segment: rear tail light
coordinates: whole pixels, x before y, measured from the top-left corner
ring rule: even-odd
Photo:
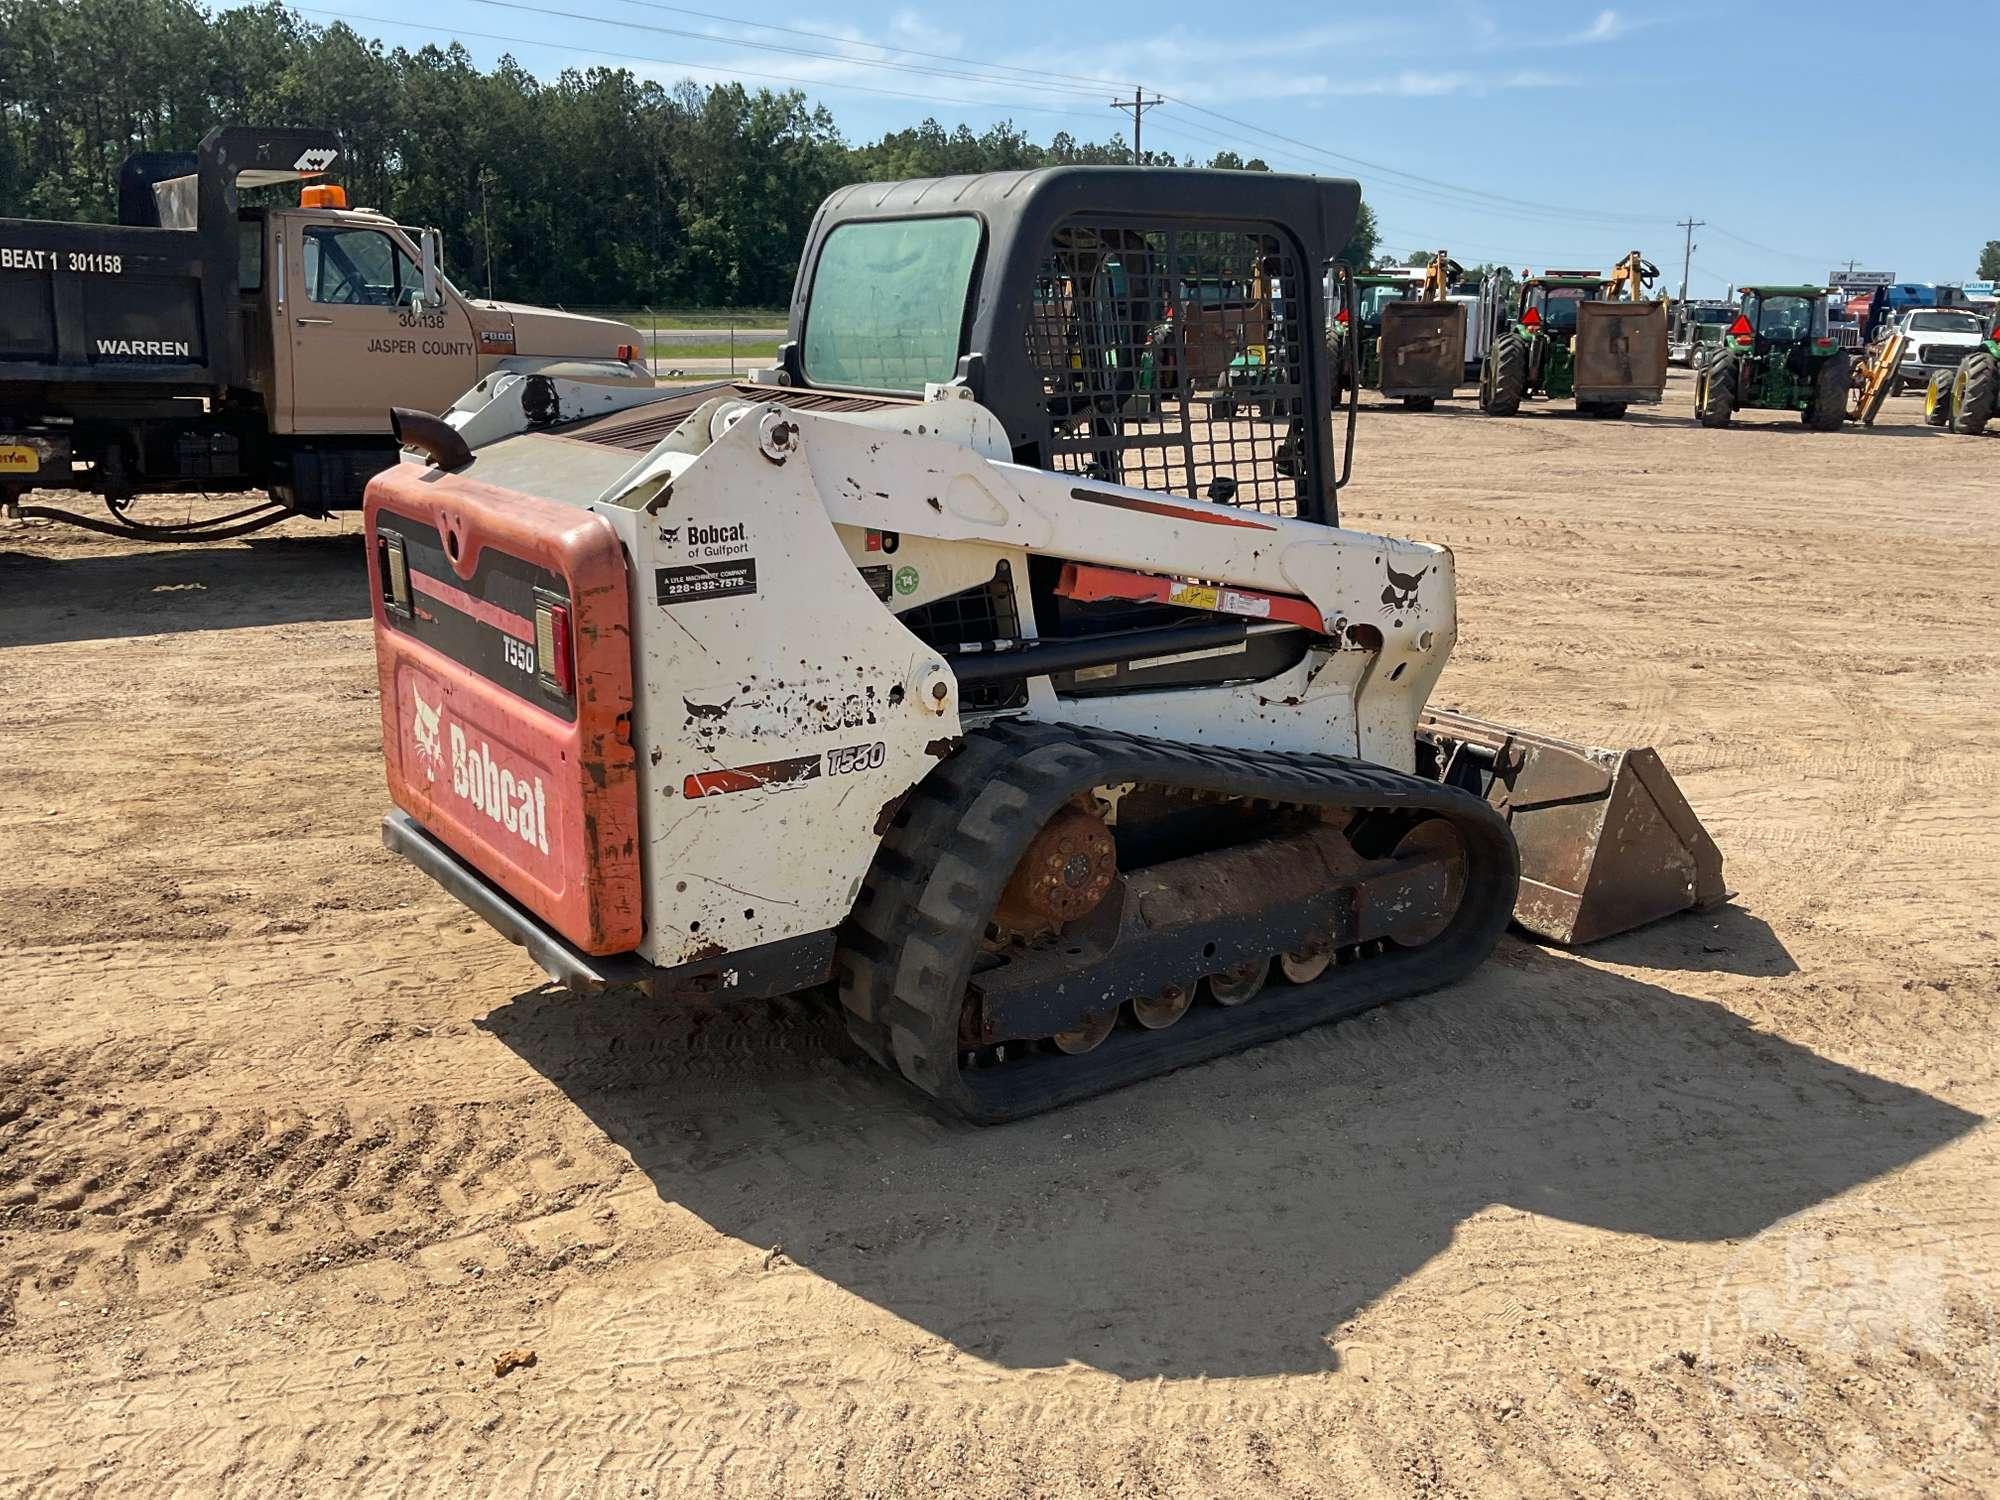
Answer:
[[[378,532],[377,547],[383,606],[388,611],[407,619],[411,614],[411,593],[404,537],[392,532]]]
[[[535,619],[538,674],[545,685],[567,698],[574,694],[574,665],[569,602],[537,598]]]
[[[630,363],[636,360],[638,356],[637,345],[627,343],[617,346],[616,356],[619,360]]]

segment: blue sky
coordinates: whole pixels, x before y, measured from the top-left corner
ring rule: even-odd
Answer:
[[[1967,278],[1987,237],[2000,237],[1991,49],[1910,37],[1904,53],[1881,5],[1786,3],[1603,5],[1465,3],[1353,6],[1278,3],[1200,10],[1082,7],[1069,0],[917,8],[887,0],[748,11],[771,25],[724,18],[745,12],[712,0],[437,0],[420,10],[377,0],[299,8],[316,23],[336,15],[396,46],[458,38],[483,65],[508,52],[537,75],[616,62],[648,77],[801,87],[829,107],[853,141],[935,116],[948,126],[1009,120],[1040,140],[1060,130],[1099,140],[1130,124],[1108,101],[1137,84],[1170,100],[1145,116],[1146,144],[1182,154],[1232,148],[1285,169],[1358,177],[1394,251],[1444,247],[1465,264],[1602,265],[1637,247],[1679,283],[1683,217],[1699,218],[1691,293],[1715,297],[1736,281],[1815,280],[1850,260],[1912,281]]]

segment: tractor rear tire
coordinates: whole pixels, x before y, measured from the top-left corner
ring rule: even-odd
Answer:
[[[1848,391],[1851,381],[1851,361],[1844,351],[1827,360],[1815,374],[1813,394],[1809,405],[1801,416],[1805,424],[1811,431],[1824,432],[1839,431],[1844,425]]]
[[[1989,351],[1981,350],[1965,358],[1959,369],[1960,380],[1954,385],[1950,427],[1956,433],[1975,435],[1982,433],[1995,414],[1996,402],[2000,400],[2000,363]]]
[[[1737,367],[1734,359],[1718,354],[1703,365],[1697,380],[1695,411],[1697,421],[1705,428],[1725,428],[1729,425],[1736,405],[1737,383]]]
[[[1954,384],[1957,371],[1955,367],[1951,369],[1934,371],[1929,378],[1924,396],[1924,419],[1927,426],[1942,428],[1949,425]]]
[[[1528,352],[1522,341],[1510,332],[1502,336],[1492,345],[1481,387],[1480,409],[1490,415],[1511,416],[1518,413],[1528,387]]]
[[[1424,396],[1407,396],[1402,398],[1402,403],[1405,408],[1412,411],[1427,412],[1435,409],[1435,398]]]

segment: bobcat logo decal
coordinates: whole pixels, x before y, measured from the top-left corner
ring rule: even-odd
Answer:
[[[1387,584],[1381,594],[1382,613],[1397,615],[1415,606],[1418,600],[1420,583],[1430,570],[1428,565],[1413,575],[1400,573],[1384,561]]]
[[[434,705],[426,703],[413,685],[412,693],[415,709],[413,736],[419,753],[426,759],[426,778],[433,782],[442,765],[443,753],[440,729],[442,701]]]

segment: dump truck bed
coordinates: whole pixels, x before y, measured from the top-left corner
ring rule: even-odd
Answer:
[[[116,382],[147,386],[220,387],[240,383],[239,356],[229,320],[236,316],[237,280],[235,266],[210,268],[208,242],[197,230],[26,220],[0,220],[0,384],[64,384]]]

